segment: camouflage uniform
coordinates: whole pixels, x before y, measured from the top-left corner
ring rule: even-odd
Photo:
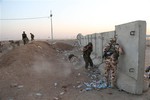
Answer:
[[[118,43],[116,43],[116,39],[114,38],[113,38],[109,41],[111,42],[107,44],[104,49],[104,53],[103,58],[105,58],[104,63],[105,61],[105,76],[107,83],[108,86],[114,87],[114,86],[116,82],[116,73],[117,69],[118,59],[120,51],[122,52],[120,47]]]
[[[93,46],[91,42],[89,42],[88,45],[84,46],[83,51],[83,56],[85,63],[85,68],[88,69],[89,63],[91,67],[93,67],[93,63],[91,57],[90,58],[91,53],[93,50]]]
[[[147,74],[147,78],[149,78],[150,80],[150,66],[148,66],[145,71]]]

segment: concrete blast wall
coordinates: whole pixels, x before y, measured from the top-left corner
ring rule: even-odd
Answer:
[[[144,85],[144,75],[145,57],[145,53],[146,35],[146,22],[144,21],[135,21],[137,22],[126,23],[128,24],[117,25],[115,28],[116,32],[118,36],[118,43],[122,45],[124,49],[125,53],[125,55],[120,57],[118,68],[118,82],[117,80],[118,87],[124,90],[134,94],[141,94],[143,91]]]
[[[84,36],[82,34],[78,34],[77,38],[81,47],[82,47],[88,44],[88,42],[92,42],[93,44],[93,53],[94,57],[92,58],[96,58],[98,59],[96,63],[95,61],[94,64],[99,64],[103,61],[102,57],[103,53],[103,49],[105,45],[109,42],[110,38],[115,37],[113,36],[117,35],[117,41],[123,48],[125,52],[125,54],[120,56],[119,61],[118,68],[117,73],[118,71],[117,78],[118,76],[117,82],[118,88],[134,94],[141,94],[143,91],[144,72],[145,56],[146,32],[146,22],[144,21],[134,21],[136,22],[125,23],[127,24],[118,25],[115,27],[115,31],[105,32],[101,33],[97,33],[91,34]]]

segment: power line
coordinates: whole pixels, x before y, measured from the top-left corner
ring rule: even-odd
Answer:
[[[0,19],[1,20],[25,20],[36,19],[49,18],[51,17],[48,16],[44,16],[46,17],[39,17],[27,18],[17,18],[5,19]]]

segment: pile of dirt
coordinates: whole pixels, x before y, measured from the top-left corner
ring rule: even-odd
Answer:
[[[65,43],[59,42],[54,42],[53,45],[53,47],[60,51],[72,50],[74,47],[71,45]]]
[[[1,67],[11,66],[11,65],[15,63],[17,65],[24,65],[28,63],[31,64],[31,63],[34,59],[36,57],[55,57],[57,54],[56,50],[52,48],[52,45],[51,45],[46,42],[40,41],[41,42],[37,41],[36,41],[31,43],[30,43],[23,46],[18,47],[13,49],[14,50],[9,51],[5,54],[1,56],[0,61]]]

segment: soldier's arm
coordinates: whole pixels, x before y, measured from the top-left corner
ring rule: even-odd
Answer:
[[[125,53],[122,47],[120,45],[119,47],[119,54],[124,55]]]
[[[149,72],[150,70],[150,66],[148,66],[145,71],[145,72]]]
[[[83,49],[83,51],[89,50],[87,49],[91,46],[85,46]]]
[[[84,46],[83,51],[86,51],[86,47],[85,48]]]

